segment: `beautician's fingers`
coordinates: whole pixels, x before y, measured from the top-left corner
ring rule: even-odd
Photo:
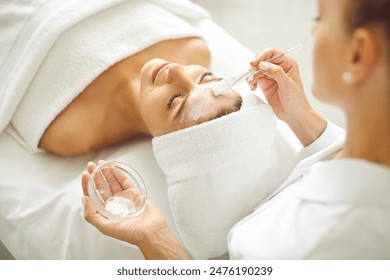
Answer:
[[[268,70],[267,63],[277,65],[283,69],[285,73],[289,73],[298,69],[298,65],[297,61],[293,58],[287,55],[283,55],[282,51],[274,49],[268,49],[256,55],[258,56],[250,62],[250,65],[253,70],[260,70],[254,77],[254,79],[250,82],[254,83],[261,78],[261,74]]]
[[[81,200],[84,206],[84,219],[97,228],[101,231],[106,227],[110,225],[108,225],[108,220],[98,213],[95,207],[92,202],[88,196],[83,196]]]
[[[112,194],[110,186],[107,181],[102,171],[98,171],[100,172],[95,173],[94,178],[95,188],[101,198],[105,201],[110,197],[112,196]]]
[[[122,189],[125,190],[130,188],[134,188],[135,186],[133,182],[128,178],[124,172],[118,169],[114,169],[113,168],[112,173],[115,178],[119,183],[120,184]]]
[[[289,126],[299,122],[305,121],[307,114],[311,109],[307,99],[299,72],[299,66],[295,60],[287,56],[283,56],[276,59],[271,62],[267,61],[261,61],[258,65],[259,73],[255,74],[252,83],[256,83],[261,89],[266,99],[276,115],[280,120],[285,121]]]
[[[145,196],[141,194],[139,190],[136,188],[129,188],[119,193],[119,195],[133,201],[133,202],[137,208],[140,208],[146,198]]]
[[[137,191],[135,199],[133,199],[133,202],[138,209],[141,208],[144,203],[146,199],[146,197],[142,195],[139,195],[141,194]]]
[[[87,221],[87,218],[90,219],[90,217],[98,213],[94,205],[91,201],[89,197],[90,196],[83,195],[85,196],[82,196],[81,200],[83,204],[84,208],[84,214]]]
[[[277,83],[279,87],[287,86],[286,82],[287,83],[292,83],[283,68],[278,65],[268,62],[263,61],[259,63],[259,73],[255,74],[252,79],[248,82],[249,86],[252,91],[256,89],[259,84],[267,98],[269,91],[270,85]]]
[[[91,175],[88,171],[84,171],[81,177],[83,194],[86,196],[89,196],[89,193],[88,186]],[[110,197],[107,195],[107,191],[102,188],[100,188],[96,190],[96,194],[101,197],[104,201],[100,201],[101,204],[103,204],[105,200],[106,200]]]
[[[254,74],[248,77],[246,80],[251,90],[253,91],[257,89],[259,79],[266,77],[265,73],[264,75],[260,70],[256,70],[258,71]]]
[[[95,185],[96,190],[98,193],[102,198],[105,202],[110,196],[111,198],[112,194],[111,189],[109,184],[105,178],[101,171],[97,173],[96,173],[94,177]]]
[[[95,175],[97,175],[97,179],[99,184],[104,187],[104,191],[108,194],[112,195],[122,190],[122,189],[119,183],[116,179],[112,172],[115,168],[112,168],[108,166],[103,168],[102,168],[100,173]],[[99,159],[98,163],[99,165],[105,163],[105,161]],[[102,180],[103,178],[104,182],[100,180]]]
[[[257,87],[257,83],[258,82],[254,81],[254,75],[250,75],[246,80],[246,81],[248,84],[250,88],[250,90],[254,91]]]
[[[82,184],[82,186],[83,194],[89,196],[88,191],[88,184],[90,177],[90,173],[89,173],[86,171],[85,170],[82,174],[81,178]]]
[[[92,173],[96,167],[96,164],[93,162],[88,162],[87,165],[87,170],[91,175]]]
[[[274,80],[278,83],[279,87],[282,86],[281,83],[285,84],[288,83],[286,82],[291,83],[291,82],[284,69],[280,66],[269,62],[263,61],[259,63],[259,68],[263,75],[263,77],[268,77]],[[255,74],[254,80],[255,80],[259,81],[260,77],[260,75],[256,76]]]
[[[92,202],[88,196],[83,196],[81,200],[84,206],[84,219],[89,223],[95,227],[102,233],[111,237],[134,244],[136,244],[138,239],[143,236],[137,236],[139,232],[140,226],[144,226],[143,220],[138,217],[138,221],[131,219],[124,221],[113,220],[107,219],[98,213]],[[145,218],[146,222],[152,221],[156,217],[146,214],[151,211],[149,210],[150,206],[148,206],[145,210],[143,214],[144,215],[150,216],[150,218]],[[152,231],[155,227],[150,227]]]
[[[95,184],[99,193],[102,192],[102,194],[100,194],[105,200],[112,195],[112,193],[111,188],[113,184],[115,189],[115,184],[117,184],[112,175],[110,174],[109,167],[105,168],[104,168],[98,173],[96,173],[94,178]],[[93,162],[89,162],[87,165],[87,169],[90,174],[95,170],[96,166],[97,165]],[[99,160],[97,164],[103,164],[104,162],[103,160]]]
[[[109,186],[112,193],[113,194],[114,194],[123,190],[120,183],[114,174],[115,174],[115,170],[116,171],[123,173],[124,172],[116,169],[118,168],[112,168],[108,166],[102,169],[103,176],[104,174],[105,179]]]
[[[250,66],[255,70],[259,70],[259,63],[263,61],[267,61],[271,62],[275,64],[280,64],[280,63],[285,61],[289,63],[291,63],[293,59],[292,58],[288,56],[281,56],[279,55],[283,54],[283,52],[279,50],[271,48],[259,53],[250,63]],[[276,56],[280,56],[279,58],[275,59],[272,58],[278,57]]]

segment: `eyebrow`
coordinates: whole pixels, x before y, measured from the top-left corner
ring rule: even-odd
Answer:
[[[186,95],[183,100],[182,103],[181,103],[179,108],[174,117],[174,120],[178,118],[179,114],[180,115],[184,108],[186,103],[189,96],[190,95]]]
[[[219,81],[224,79],[219,77],[215,77],[209,80],[205,81],[205,83],[207,83]]]

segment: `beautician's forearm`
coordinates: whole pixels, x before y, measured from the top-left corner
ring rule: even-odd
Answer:
[[[154,233],[148,237],[140,244],[138,246],[143,254],[145,259],[150,260],[181,260],[190,259],[187,253],[183,247],[179,242],[175,236],[169,229],[170,228],[166,228]]]
[[[289,126],[303,145],[305,148],[319,138],[326,128],[327,124],[327,121],[314,111],[310,109],[305,116],[298,121],[293,123],[288,123]]]

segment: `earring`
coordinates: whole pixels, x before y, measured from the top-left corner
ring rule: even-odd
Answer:
[[[349,85],[352,84],[352,74],[348,71],[346,71],[342,73],[342,80],[343,80],[345,84]]]

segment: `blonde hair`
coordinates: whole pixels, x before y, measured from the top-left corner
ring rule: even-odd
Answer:
[[[242,101],[243,101],[241,96],[239,95],[238,95],[233,98],[235,98],[233,106],[221,108],[216,114],[213,119],[216,119],[229,114],[237,111],[240,110],[240,109],[242,105]]]

